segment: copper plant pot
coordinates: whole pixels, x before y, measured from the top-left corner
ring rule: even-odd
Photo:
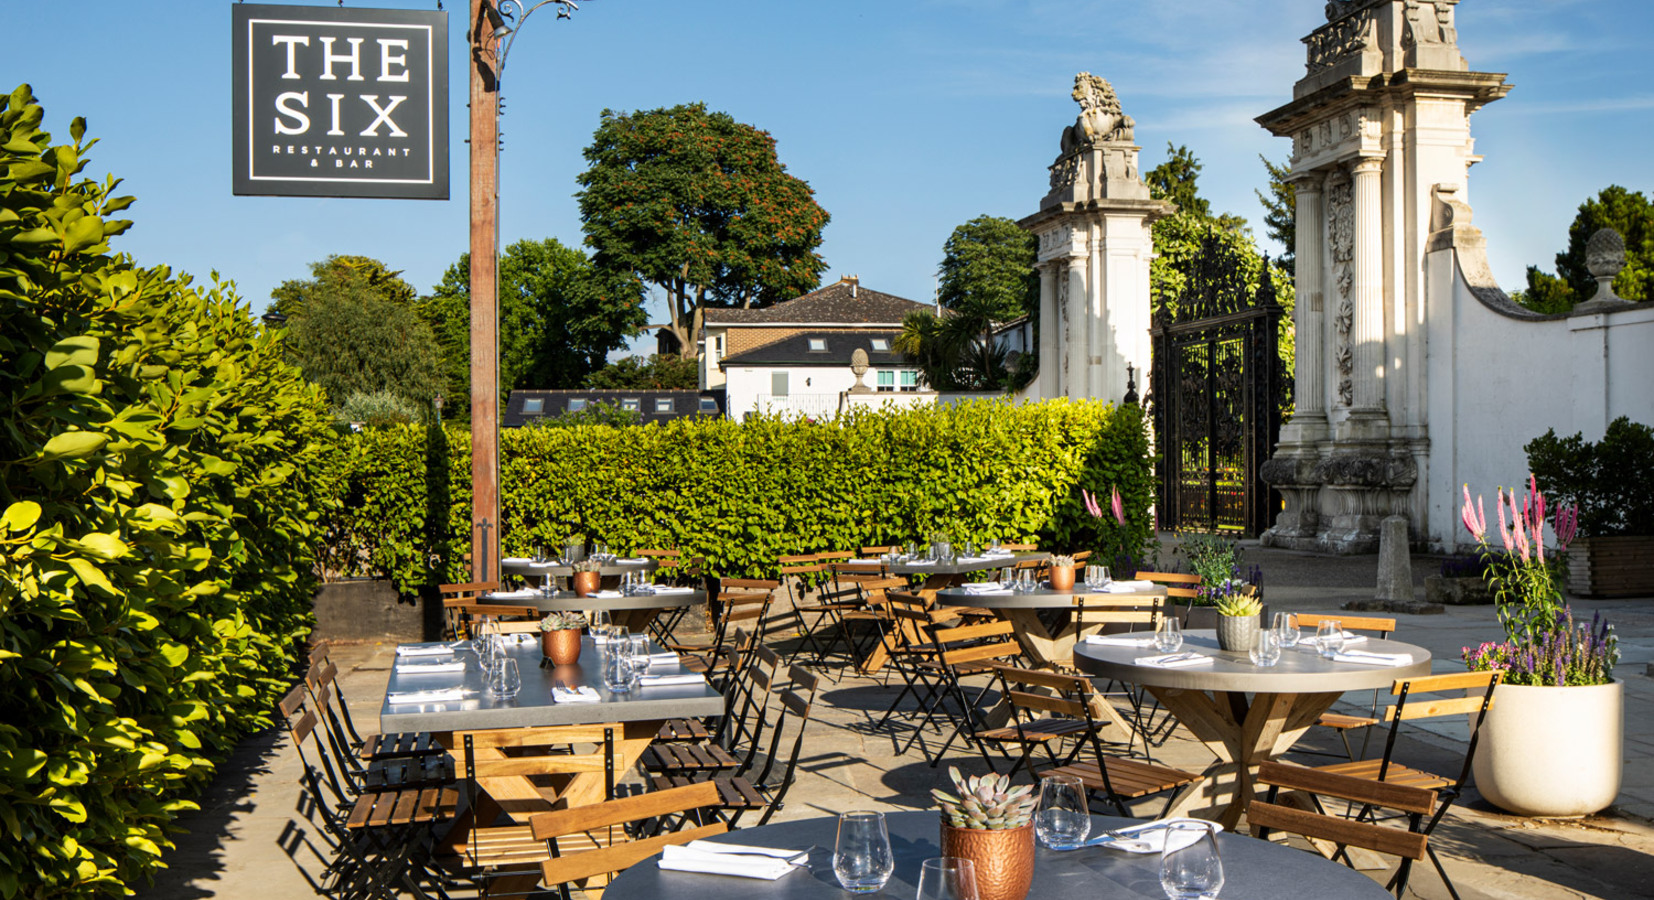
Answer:
[[[541,632],[541,645],[543,654],[559,667],[572,665],[578,660],[581,650],[581,630],[576,629],[561,629]]]
[[[1048,574],[1051,590],[1061,592],[1072,591],[1075,581],[1075,568],[1071,566],[1051,566],[1048,570]]]
[[[941,855],[973,860],[976,875],[978,900],[1023,900],[1030,888],[1034,872],[1035,858],[1034,827],[1031,821],[1020,828],[1001,830],[955,828],[941,822]]]
[[[571,581],[576,597],[589,597],[600,589],[601,573],[596,571],[578,571],[573,573]]]

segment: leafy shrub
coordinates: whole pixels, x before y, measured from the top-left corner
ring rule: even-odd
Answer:
[[[337,417],[344,422],[361,423],[370,427],[380,427],[388,425],[415,423],[421,421],[421,411],[415,404],[390,390],[379,390],[370,392],[359,392],[351,394],[336,412]]]
[[[1117,543],[1139,553],[1151,536],[1152,464],[1143,417],[1138,408],[1062,402],[1018,406],[983,401],[954,407],[856,412],[829,422],[688,418],[638,427],[584,426],[509,430],[501,433],[501,487],[504,552],[521,555],[538,546],[561,546],[569,536],[588,536],[617,548],[674,547],[707,559],[710,570],[727,576],[772,574],[777,555],[916,541],[939,531],[962,541],[1032,539],[1060,551]],[[332,524],[332,560],[362,561],[361,570],[390,577],[400,592],[412,593],[433,582],[467,580],[462,558],[470,543],[469,439],[465,431],[401,427],[351,434],[344,457],[345,495]],[[1081,488],[1105,494],[1118,485],[1127,513],[1127,526],[1092,519],[1083,508]]]
[[[281,346],[225,288],[196,289],[164,268],[142,269],[110,253],[108,239],[129,225],[110,217],[132,201],[110,196],[117,182],[78,179],[88,147],[81,119],[70,125],[74,144],[53,146],[27,85],[0,99],[0,373],[0,419],[0,572],[0,898],[121,896],[158,866],[170,821],[193,804],[183,798],[249,730],[268,725],[298,638],[308,632],[318,521],[333,487],[323,481],[332,423],[320,393],[284,362]]]
[[[1622,416],[1609,425],[1601,442],[1586,442],[1581,432],[1567,438],[1558,438],[1553,428],[1524,446],[1530,469],[1541,491],[1558,501],[1579,507],[1579,533],[1583,536],[1654,535],[1654,428],[1633,422]]]

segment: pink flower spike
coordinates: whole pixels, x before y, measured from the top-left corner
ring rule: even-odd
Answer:
[[[1126,525],[1126,518],[1123,506],[1123,500],[1116,485],[1111,487],[1112,494],[1111,499],[1111,510],[1118,524],[1122,526]]]
[[[1525,527],[1526,509],[1519,513],[1516,507],[1516,496],[1513,490],[1510,496],[1511,511],[1513,522],[1514,539],[1517,551],[1524,562],[1528,561],[1530,557],[1530,544]]]
[[[1087,512],[1094,518],[1101,518],[1102,514],[1101,510],[1096,500],[1087,490],[1082,489],[1082,495]]]
[[[1502,487],[1497,491],[1496,504],[1498,512],[1500,533],[1506,552],[1510,553],[1513,549],[1510,529],[1506,522],[1506,509],[1504,492]]]

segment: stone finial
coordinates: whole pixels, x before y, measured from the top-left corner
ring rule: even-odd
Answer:
[[[1614,307],[1630,303],[1614,294],[1612,283],[1615,276],[1625,267],[1625,248],[1623,238],[1615,229],[1605,227],[1592,234],[1586,244],[1586,266],[1588,271],[1597,281],[1597,289],[1590,301],[1576,305],[1575,311],[1593,312],[1600,311],[1605,307]]]
[[[863,378],[869,368],[869,360],[868,355],[864,349],[858,347],[853,351],[851,359],[851,369],[856,379],[855,384],[849,389],[849,393],[866,393],[872,390],[864,384]]]

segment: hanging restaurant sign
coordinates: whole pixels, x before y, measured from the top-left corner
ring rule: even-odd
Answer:
[[[234,195],[448,199],[448,127],[447,16],[445,12],[249,4],[232,5],[233,49]]]

